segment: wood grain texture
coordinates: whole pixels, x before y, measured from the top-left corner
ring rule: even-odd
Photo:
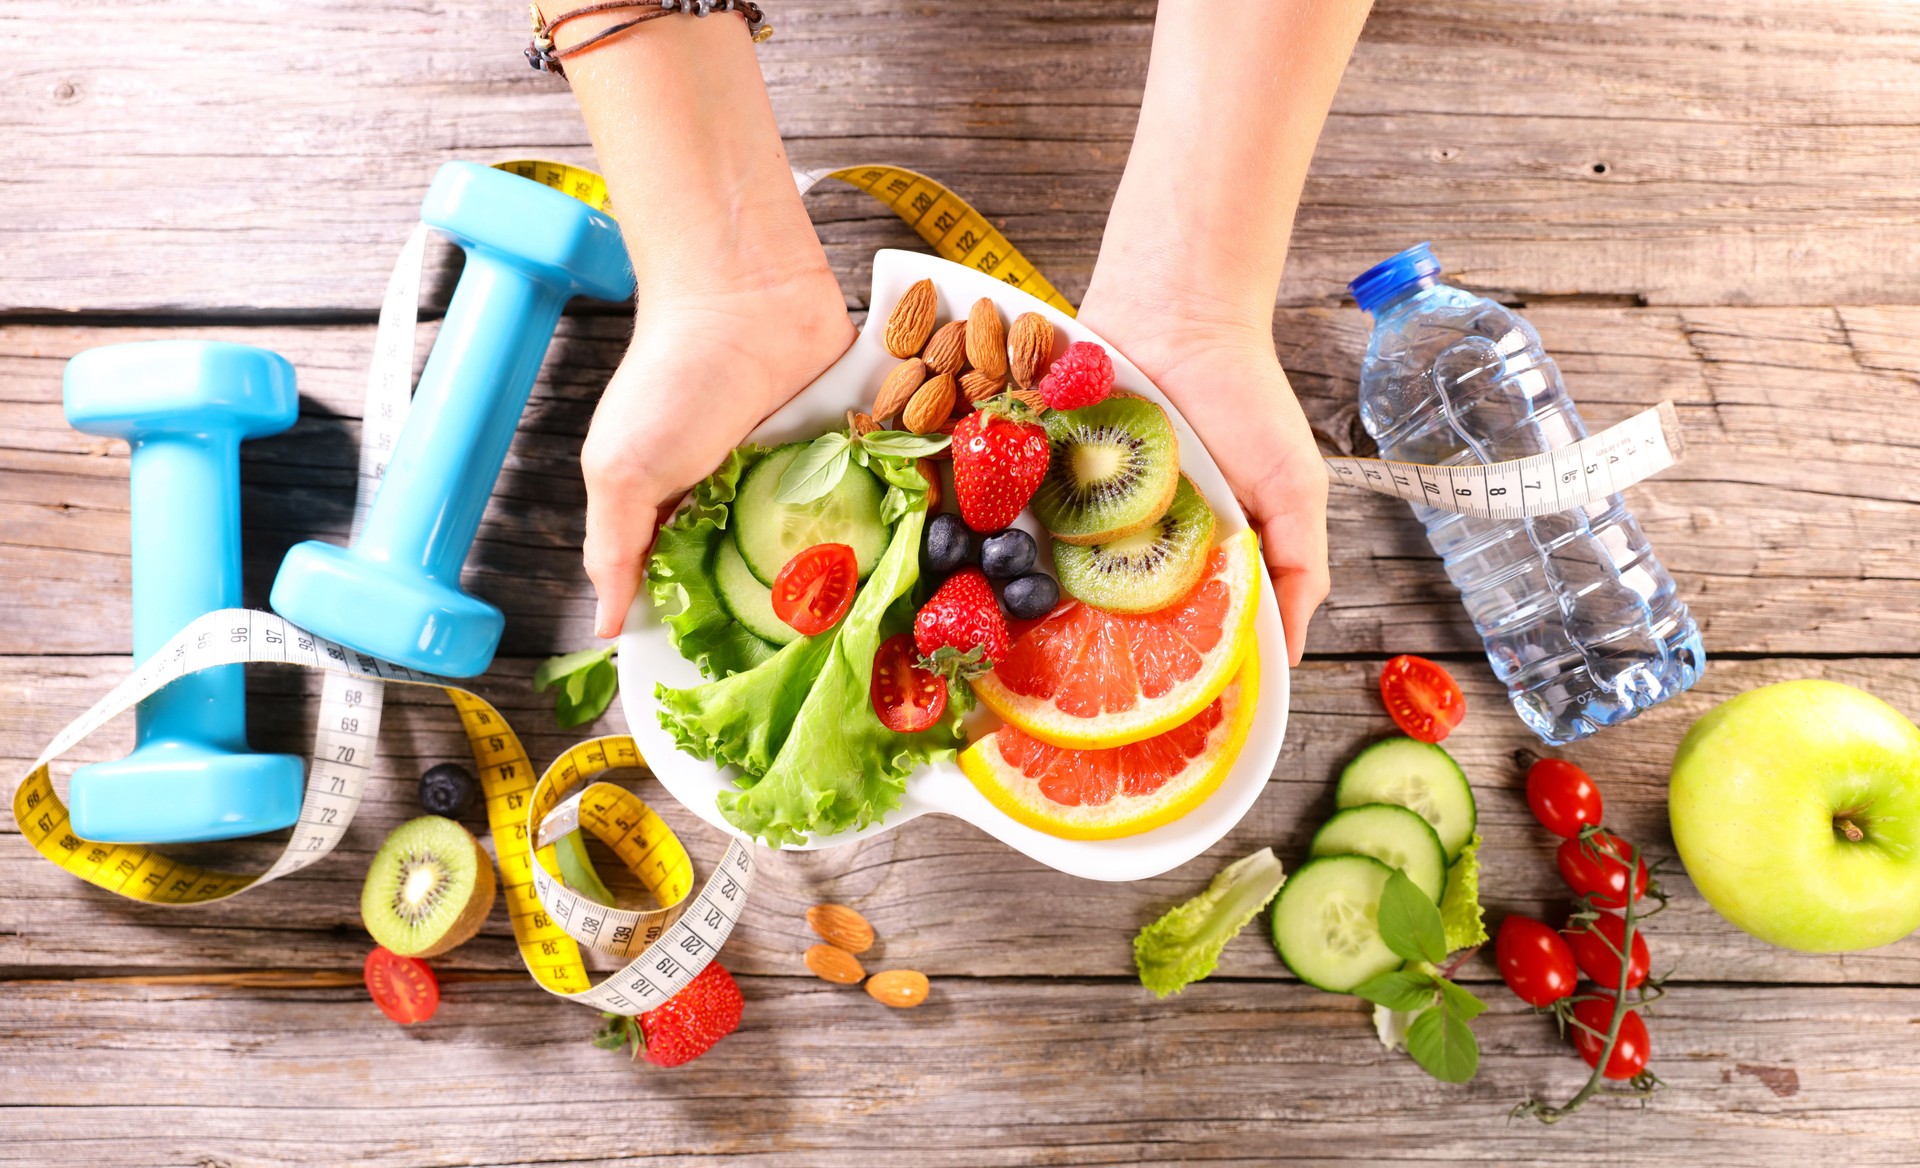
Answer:
[[[1510,297],[1605,296],[1652,303],[1920,303],[1920,232],[1906,163],[1920,142],[1920,15],[1903,4],[1766,1],[1708,6],[1653,0],[1595,8],[1581,0],[1475,0],[1449,5],[1387,0],[1374,10],[1313,163],[1282,298],[1288,304],[1334,304],[1362,268],[1418,239],[1435,238],[1456,277]],[[490,0],[326,0],[305,6],[190,6],[179,0],[13,0],[0,15],[0,37],[37,48],[0,72],[10,131],[32,149],[0,182],[8,265],[0,275],[0,311],[370,313],[433,168],[446,160],[542,156],[591,164],[586,135],[563,82],[525,67],[519,7]],[[1082,292],[1134,125],[1154,6],[1145,0],[948,0],[901,6],[889,0],[784,0],[761,60],[793,161],[808,166],[890,160],[928,171],[977,201],[1073,300]],[[872,249],[913,237],[866,197],[842,189],[816,197],[814,214],[853,302],[864,298]],[[86,37],[40,37],[36,31],[65,21],[90,29]]]
[[[1300,987],[1215,982],[1161,1004],[1136,987],[1068,981],[938,978],[926,1006],[890,1012],[856,990],[796,979],[746,978],[744,1025],[700,1062],[666,1073],[587,1046],[591,1017],[519,986],[453,984],[433,1021],[403,1030],[386,1023],[354,989],[270,992],[179,987],[9,986],[0,1018],[0,1089],[9,1104],[0,1164],[367,1166],[698,1165],[725,1162],[770,1168],[1190,1164],[1593,1164],[1597,1155],[1651,1165],[1798,1166],[1843,1154],[1850,1165],[1908,1165],[1919,1126],[1909,1105],[1920,1084],[1909,1054],[1920,991],[1739,988],[1670,997],[1651,1024],[1656,1063],[1669,1088],[1648,1105],[1596,1104],[1556,1129],[1505,1118],[1529,1094],[1564,1098],[1586,1070],[1546,1020],[1505,999],[1476,1023],[1485,1053],[1481,1075],[1467,1087],[1442,1085],[1379,1046],[1360,1006]]]
[[[1291,866],[1303,859],[1312,831],[1332,812],[1333,777],[1361,746],[1394,730],[1374,694],[1377,665],[1321,661],[1295,671],[1286,743],[1271,783],[1241,825],[1206,856],[1160,877],[1129,884],[1092,884],[1045,869],[960,821],[932,815],[850,848],[814,853],[758,853],[762,865],[749,912],[727,951],[730,967],[751,974],[798,975],[811,936],[802,916],[823,901],[851,904],[874,922],[879,945],[863,959],[871,970],[899,964],[939,976],[1132,977],[1130,936],[1168,907],[1198,892],[1224,862],[1269,845]],[[394,825],[419,813],[413,787],[425,766],[465,758],[465,743],[444,699],[427,690],[391,688],[377,777],[340,850],[319,865],[223,904],[188,910],[136,905],[82,884],[1,833],[0,974],[93,969],[356,969],[368,946],[358,915],[359,885],[374,847]],[[1685,729],[1717,701],[1760,684],[1797,677],[1827,677],[1867,688],[1904,711],[1920,714],[1920,660],[1762,660],[1714,664],[1695,691],[1567,752],[1603,784],[1609,824],[1674,867],[1665,803],[1667,765]],[[1507,709],[1484,661],[1453,666],[1468,691],[1469,719],[1446,743],[1475,784],[1484,841],[1483,893],[1493,920],[1511,910],[1558,920],[1564,913],[1550,837],[1531,819],[1512,752],[1536,743]],[[1648,926],[1663,969],[1671,967],[1677,982],[1906,983],[1920,981],[1920,936],[1863,954],[1798,955],[1755,942],[1713,914],[1676,869],[1666,880],[1676,902]],[[120,658],[13,658],[0,678],[0,707],[19,712],[0,726],[0,759],[14,772],[125,671]],[[317,681],[293,671],[260,669],[250,710],[256,748],[303,752],[309,744]],[[596,727],[563,733],[527,683],[534,661],[501,660],[477,687],[516,726],[538,766]],[[503,909],[498,906],[480,938],[435,962],[443,970],[520,970]],[[1229,946],[1221,975],[1265,981],[1289,977],[1258,926]],[[649,783],[637,789],[683,833],[703,869],[720,855],[725,840]],[[118,722],[72,755],[74,762],[117,756],[131,739]],[[268,848],[253,844],[207,846],[200,858],[266,866]],[[1485,954],[1466,973],[1479,981],[1496,976]],[[598,730],[609,733],[624,725],[615,711]]]

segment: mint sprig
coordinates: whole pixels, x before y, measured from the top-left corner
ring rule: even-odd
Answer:
[[[1436,967],[1447,957],[1444,928],[1438,906],[1403,873],[1393,872],[1383,889],[1376,916],[1382,941],[1409,965],[1372,978],[1355,988],[1355,994],[1390,1010],[1418,1013],[1404,1036],[1409,1055],[1432,1076],[1444,1082],[1468,1082],[1478,1070],[1478,1047],[1469,1022],[1487,1007],[1470,992],[1441,974]]]

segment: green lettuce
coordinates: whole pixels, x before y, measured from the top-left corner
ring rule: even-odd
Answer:
[[[1204,893],[1175,907],[1140,931],[1134,941],[1134,957],[1142,985],[1163,998],[1211,974],[1225,945],[1275,896],[1285,879],[1282,867],[1271,848],[1263,848],[1221,870]]]
[[[769,448],[747,445],[734,449],[720,468],[693,489],[687,505],[659,530],[647,571],[647,585],[655,606],[674,610],[663,618],[674,646],[708,678],[720,678],[750,670],[775,656],[775,647],[749,631],[729,614],[720,601],[711,567],[713,557],[726,533],[731,503],[742,475],[769,452]]]
[[[1478,889],[1479,864],[1476,853],[1482,838],[1475,833],[1451,866],[1439,907],[1444,928],[1446,949],[1451,952],[1480,945],[1488,941]]]
[[[919,549],[926,516],[926,487],[910,459],[870,454],[867,467],[890,484],[885,510],[898,512],[888,549],[860,589],[848,614],[829,632],[794,641],[755,666],[688,689],[657,688],[661,724],[687,753],[738,768],[737,791],[721,792],[718,806],[730,824],[775,846],[803,842],[812,836],[865,826],[899,805],[907,776],[929,762],[954,755],[963,743],[957,708],[937,726],[913,735],[888,730],[874,714],[869,695],[873,657],[882,639],[912,627],[912,591],[919,577]]]

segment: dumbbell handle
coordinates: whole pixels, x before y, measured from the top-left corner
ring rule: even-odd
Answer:
[[[430,577],[456,587],[467,554],[570,290],[532,275],[483,250],[471,249],[413,399],[407,425],[403,428],[355,551],[372,559],[416,565]]]
[[[134,654],[141,663],[187,624],[208,611],[240,605],[242,596],[238,478],[238,436],[230,431],[192,434],[163,433],[133,440],[130,470]],[[142,702],[136,712],[138,743],[180,737],[237,752],[246,752],[243,666],[233,664],[182,677]]]

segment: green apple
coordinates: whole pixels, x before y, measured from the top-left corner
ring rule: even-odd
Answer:
[[[1689,730],[1674,759],[1669,797],[1672,832],[1689,876],[1709,903],[1730,922],[1769,943],[1801,951],[1836,952],[1864,949],[1892,942],[1920,926],[1920,729],[1886,703],[1854,687],[1823,680],[1800,680],[1766,686],[1732,698],[1709,712]]]

